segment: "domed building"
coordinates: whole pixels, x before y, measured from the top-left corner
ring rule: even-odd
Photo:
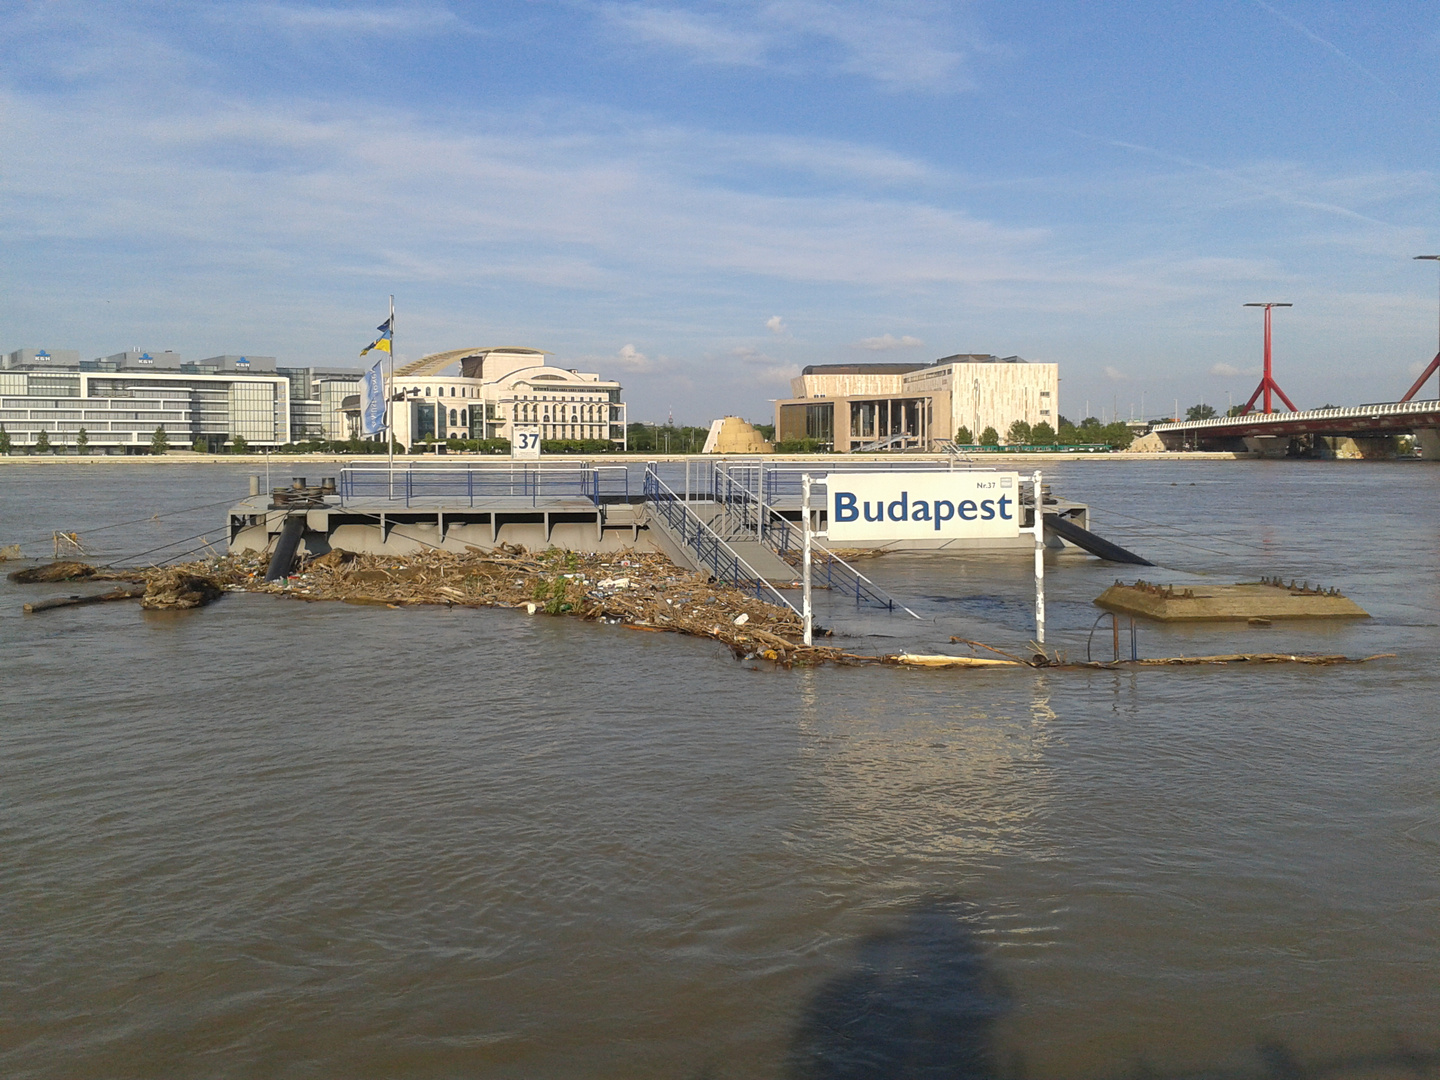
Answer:
[[[395,370],[393,377],[393,423],[396,441],[408,448],[415,443],[451,439],[511,439],[514,425],[539,428],[541,440],[601,440],[626,446],[626,412],[620,383],[601,379],[600,374],[555,366],[548,362],[549,352],[525,347],[490,347],[451,350],[427,355]],[[350,408],[358,431],[358,401]]]

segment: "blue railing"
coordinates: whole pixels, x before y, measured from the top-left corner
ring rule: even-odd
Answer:
[[[597,507],[603,503],[629,501],[629,472],[624,466],[574,466],[548,467],[519,463],[511,465],[490,465],[451,469],[404,467],[392,471],[385,467],[357,466],[342,468],[336,488],[343,506],[355,501],[396,501],[409,507],[417,500],[437,501],[447,505],[463,504],[474,507],[476,500],[528,501],[531,505],[557,498],[584,498]]]
[[[648,509],[655,513],[669,530],[717,580],[753,591],[759,599],[776,602],[795,611],[794,606],[762,576],[758,573],[688,507],[685,500],[661,480],[652,468],[646,468],[644,491]]]

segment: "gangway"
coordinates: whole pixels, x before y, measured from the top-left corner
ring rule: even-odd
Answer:
[[[746,483],[735,481],[724,468],[716,466],[714,484],[717,500],[724,508],[723,518],[731,535],[744,535],[747,539],[758,540],[791,566],[798,566],[801,560],[802,538],[794,524],[761,499]],[[854,595],[858,604],[868,602],[893,612],[897,608],[919,620],[919,615],[899,602],[865,575],[841,558],[812,535],[812,580],[824,587],[845,595]]]
[[[685,500],[660,479],[654,468],[647,466],[644,483],[645,497],[654,522],[673,544],[678,544],[697,568],[707,570],[715,580],[753,591],[757,598],[780,604],[799,614],[794,605],[691,508]]]

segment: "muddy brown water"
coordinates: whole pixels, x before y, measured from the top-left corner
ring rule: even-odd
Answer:
[[[1420,463],[1104,462],[1047,469],[1057,492],[1094,504],[1096,530],[1165,564],[1144,577],[1174,583],[1284,575],[1340,588],[1376,616],[1370,621],[1271,628],[1139,626],[1142,656],[1252,649],[1399,654],[1358,667],[1071,671],[774,670],[704,641],[500,610],[390,609],[233,595],[200,612],[143,614],[130,604],[107,604],[22,617],[21,602],[76,587],[0,585],[0,1074],[10,1077],[569,1077],[1116,1076],[1136,1070],[1258,1069],[1257,1047],[1279,1043],[1307,1061],[1387,1048],[1394,1033],[1440,1050],[1440,468]],[[128,557],[216,526],[251,466],[0,468],[0,542],[49,553],[51,529],[75,530],[102,559]],[[946,649],[952,633],[1019,648],[1030,634],[1028,559],[889,557],[864,569],[927,620],[868,613],[821,594],[821,617],[861,650]],[[1136,572],[1068,553],[1049,563],[1051,642],[1082,654],[1104,585]]]

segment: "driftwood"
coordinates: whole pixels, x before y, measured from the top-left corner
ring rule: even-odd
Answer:
[[[58,608],[89,605],[105,602],[142,598],[146,593],[145,588],[131,587],[121,587],[106,593],[55,598],[23,604],[23,610],[26,614],[37,613]]]
[[[12,572],[7,576],[10,581],[22,584],[61,582],[91,578],[97,574],[96,568],[88,564],[74,561],[58,561]]]

